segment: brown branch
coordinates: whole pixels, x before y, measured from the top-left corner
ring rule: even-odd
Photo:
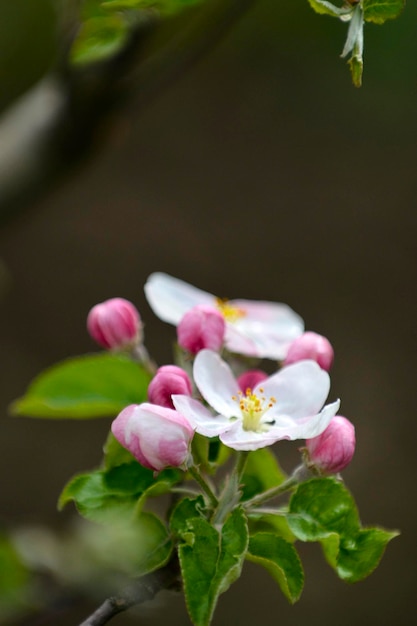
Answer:
[[[138,579],[119,594],[106,599],[101,606],[96,609],[89,617],[80,624],[80,626],[102,626],[110,621],[115,615],[143,602],[153,599],[158,592],[164,589],[177,589],[180,587],[179,576],[179,570],[177,558],[170,561],[166,566],[156,571],[146,575]]]

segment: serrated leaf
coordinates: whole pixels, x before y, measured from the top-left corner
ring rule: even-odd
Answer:
[[[119,490],[112,491],[106,481],[106,475],[104,471],[97,471],[89,473],[81,474],[76,476],[65,486],[63,491],[60,496],[58,503],[58,508],[62,509],[68,502],[73,501],[77,509],[82,516],[91,521],[112,523],[114,519],[126,517],[133,517],[133,512],[138,496],[142,493],[141,491],[137,494],[126,492],[122,494]]]
[[[342,484],[331,478],[321,478],[309,481],[300,485],[290,501],[288,520],[291,529],[299,540],[306,541],[320,541],[327,561],[340,577],[349,582],[356,582],[368,576],[377,566],[388,542],[399,533],[376,528],[361,528],[357,509],[352,497],[346,488]]]
[[[283,514],[281,515],[270,513],[259,513],[255,511],[250,513],[248,521],[249,523],[249,533],[252,535],[262,532],[267,532],[272,533],[277,536],[279,536],[289,543],[293,543],[296,539],[288,524],[287,516]]]
[[[316,541],[326,538],[332,533],[351,535],[357,532],[360,524],[357,509],[352,496],[342,483],[332,478],[316,478],[299,485],[290,500],[288,521],[291,529],[297,538],[303,541]]]
[[[325,0],[308,0],[310,5],[316,13],[329,15],[334,17],[338,17],[348,15],[352,12],[352,8],[338,7],[329,2]]]
[[[261,448],[250,453],[247,460],[244,473],[242,479],[242,490],[243,494],[242,499],[245,500],[250,498],[257,494],[279,485],[287,478],[281,469],[275,456],[268,448]]]
[[[139,515],[144,502],[147,497],[160,495],[169,491],[172,485],[181,479],[181,471],[167,469],[155,476],[153,471],[143,467],[138,462],[134,461],[104,470],[97,470],[75,476],[65,487],[60,496],[57,508],[62,509],[68,502],[73,501],[80,514],[91,521],[110,523],[116,518],[125,516],[131,518]]]
[[[363,579],[373,572],[378,565],[389,541],[398,536],[398,532],[391,532],[378,528],[368,528],[360,530],[358,534],[353,538],[345,538],[341,540],[339,554],[337,560],[337,571],[340,578],[352,583]]]
[[[173,533],[182,539],[185,534],[189,532],[192,524],[192,520],[196,518],[198,519],[202,517],[204,509],[204,500],[202,496],[199,496],[195,498],[184,498],[178,503],[171,514],[170,523],[170,527]]]
[[[214,527],[203,517],[198,513],[198,502],[190,500],[174,513],[171,525],[180,530],[183,541],[179,546],[178,551],[187,606],[192,621],[195,626],[209,626],[219,595],[227,590],[230,586],[240,575],[248,543],[247,520],[242,508],[234,509],[225,522],[220,530]],[[192,518],[185,518],[186,508],[190,513]]]
[[[365,21],[381,24],[388,20],[397,18],[403,10],[405,6],[405,0],[362,0]]]
[[[15,414],[34,417],[82,419],[116,415],[129,404],[138,404],[146,400],[147,389],[151,376],[140,366],[127,357],[104,353],[68,359],[44,371],[32,382],[24,396],[13,403],[10,410]]]
[[[287,599],[292,603],[296,602],[299,598],[303,589],[304,579],[304,575],[302,565],[297,552],[293,545],[272,533],[258,533],[250,537],[247,558],[252,561],[264,567],[277,582]]]

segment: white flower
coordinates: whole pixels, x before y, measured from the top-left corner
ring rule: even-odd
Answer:
[[[198,433],[208,437],[218,436],[226,446],[239,450],[253,450],[270,445],[279,440],[309,439],[318,435],[324,431],[339,408],[341,402],[337,401],[322,408],[329,392],[330,384],[329,375],[310,359],[285,367],[243,394],[230,368],[214,351],[202,350],[195,359],[193,375],[195,382],[202,396],[218,415],[214,416],[203,404],[192,398],[182,395],[173,395],[172,399],[175,407],[189,422]]]
[[[162,273],[152,273],[145,286],[145,293],[148,301],[155,314],[164,321],[172,324],[177,325],[188,310],[197,305],[207,305],[216,307],[224,316],[226,323],[225,345],[230,351],[260,358],[283,359],[291,342],[303,333],[304,327],[303,320],[291,308],[284,304],[261,301],[239,300],[222,300],[183,281]]]

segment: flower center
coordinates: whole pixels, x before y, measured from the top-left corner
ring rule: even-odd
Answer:
[[[235,322],[240,318],[246,315],[245,311],[235,306],[231,305],[227,299],[220,298],[216,298],[215,304],[217,308],[223,315],[226,321],[231,322]]]
[[[259,396],[253,392],[251,388],[247,388],[245,394],[239,390],[238,396],[232,396],[232,399],[238,403],[241,413],[243,421],[243,430],[248,431],[263,432],[267,430],[267,423],[261,421],[261,419],[270,408],[276,403],[276,399],[272,396],[267,400],[263,395]],[[263,393],[263,389],[259,388],[260,395]]]

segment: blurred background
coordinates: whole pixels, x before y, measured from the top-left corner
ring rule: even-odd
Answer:
[[[144,298],[143,285],[151,271],[164,271],[220,296],[284,301],[304,317],[306,328],[328,336],[336,351],[330,399],[342,398],[341,412],[356,424],[357,453],[343,476],[356,498],[363,523],[401,529],[402,535],[390,544],[379,568],[366,580],[353,586],[340,582],[326,564],[317,545],[300,546],[307,582],[300,602],[291,608],[267,573],[247,563],[242,577],[219,602],[213,626],[296,625],[374,626],[409,625],[415,612],[416,550],[415,454],[416,294],[417,179],[416,172],[417,109],[417,7],[410,1],[402,17],[381,27],[366,25],[364,86],[353,88],[345,61],[340,59],[347,25],[313,13],[305,0],[284,3],[259,0],[215,47],[143,105],[129,89],[100,126],[89,155],[61,175],[35,186],[17,203],[6,197],[0,238],[1,278],[0,324],[2,364],[0,380],[1,432],[0,440],[1,524],[6,530],[28,524],[45,524],[58,529],[66,524],[72,512],[56,513],[56,500],[64,483],[75,473],[97,465],[110,420],[75,422],[10,418],[7,408],[40,370],[66,357],[96,350],[84,327],[90,306],[109,297],[122,296],[136,303],[146,324],[146,345],[160,364],[171,361],[172,328],[155,319]],[[54,20],[45,12],[37,27],[31,16],[22,33],[20,19],[13,22],[15,30],[0,27],[0,36],[16,41],[11,58],[2,57],[3,117],[10,116],[15,99],[36,84],[54,63]],[[114,619],[115,624],[184,626],[189,623],[182,597],[164,592],[153,602]],[[24,145],[16,164],[2,151],[19,131],[20,121],[0,143],[0,165],[11,181],[24,163],[41,164],[42,153]],[[51,619],[35,623],[77,625],[94,605],[62,607]],[[298,461],[297,447],[284,442],[275,448],[284,469],[290,471]],[[26,32],[34,39],[19,52],[19,41],[27,41]]]

